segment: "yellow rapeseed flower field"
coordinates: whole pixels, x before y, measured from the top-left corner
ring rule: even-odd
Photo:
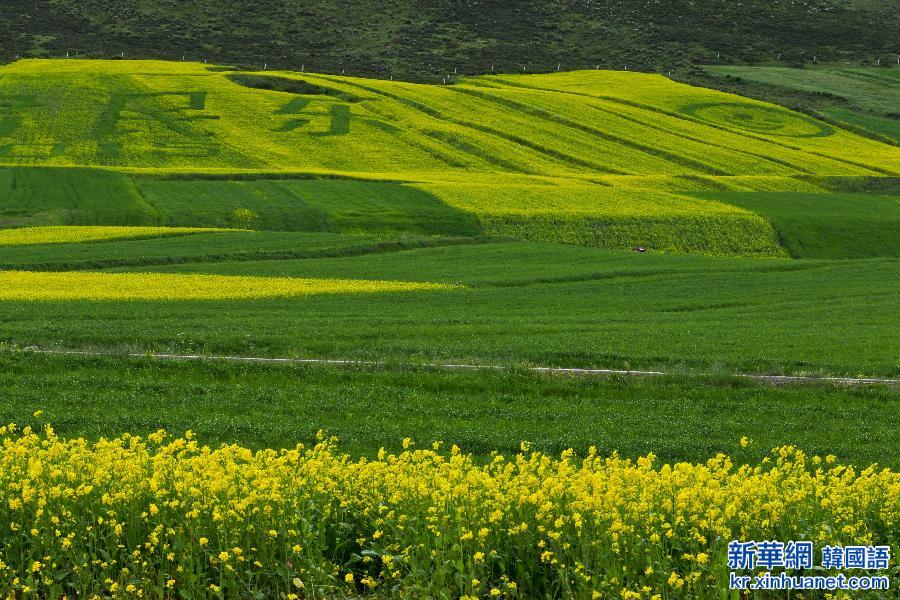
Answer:
[[[2,68],[3,87],[16,114],[0,163],[178,169],[290,169],[364,173],[405,173],[404,179],[417,181],[423,172],[493,172],[550,176],[609,175],[890,175],[900,170],[900,150],[862,137],[777,106],[708,89],[680,84],[660,75],[610,71],[587,71],[541,75],[510,75],[464,78],[452,86],[430,85],[280,71],[241,73],[189,62],[76,60],[20,60]],[[292,95],[240,84],[261,77],[302,82],[301,93]]]
[[[481,466],[457,448],[419,450],[409,438],[398,456],[381,451],[375,459],[351,459],[322,436],[316,447],[256,451],[230,444],[213,449],[199,445],[191,432],[173,439],[161,431],[143,438],[129,435],[92,442],[58,437],[48,425],[42,433],[10,424],[0,429],[0,588],[9,595],[44,597],[72,596],[235,598],[257,590],[272,598],[318,598],[370,592],[410,597],[721,598],[720,590],[727,585],[726,548],[730,539],[811,539],[817,544],[891,544],[896,553],[900,520],[900,473],[873,467],[860,470],[783,446],[758,464],[738,466],[721,454],[702,464],[660,464],[652,454],[634,461],[614,455],[577,457],[569,450],[556,457],[527,450],[511,458],[497,455]]]
[[[122,180],[103,183],[94,169],[78,173],[95,190],[80,197],[57,181],[52,185],[62,189],[46,211],[33,216],[34,195],[22,193],[26,214],[12,216],[21,224],[57,222],[64,210],[93,219],[98,212],[107,219],[76,222],[226,224],[227,220],[198,221],[204,210],[180,210],[165,216],[139,197],[140,178],[315,177],[321,176],[425,184],[439,198],[451,204],[474,204],[486,232],[535,240],[594,245],[621,250],[641,246],[657,251],[728,255],[784,255],[777,233],[763,215],[689,198],[678,192],[728,190],[825,191],[815,182],[824,176],[880,177],[900,174],[900,149],[775,105],[678,83],[660,75],[596,70],[556,74],[462,77],[451,85],[433,85],[285,71],[245,72],[190,62],[28,59],[0,68],[10,118],[0,153],[0,189],[11,189],[31,167],[116,169]],[[534,200],[548,191],[529,189],[553,181],[559,185],[551,214],[536,215]],[[109,185],[127,192],[127,204],[108,203]],[[480,194],[471,197],[460,184],[484,184]],[[228,191],[229,202],[239,202],[239,188]],[[53,181],[52,171],[31,180]]]
[[[9,229],[0,229],[0,246],[63,243],[70,243],[163,237],[201,233],[232,232],[238,230],[215,228],[168,227],[123,226],[39,226]]]
[[[115,300],[229,300],[282,297],[299,297],[326,294],[366,293],[441,290],[455,289],[459,287],[443,284],[390,281],[212,275],[200,274],[148,273],[50,272],[0,271],[0,300],[26,301]]]

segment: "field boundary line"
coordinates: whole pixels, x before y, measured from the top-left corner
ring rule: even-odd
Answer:
[[[721,374],[646,370],[532,366],[514,366],[483,364],[395,362],[357,359],[331,359],[245,356],[159,353],[149,353],[51,349],[29,347],[18,352],[25,353],[68,356],[99,357],[120,357],[178,361],[208,361],[241,362],[261,364],[276,364],[381,367],[399,366],[404,367],[465,371],[490,370],[495,371],[518,370],[542,374],[558,374],[582,376],[618,376],[639,378],[682,375],[696,377],[732,377],[773,384],[810,383],[826,383],[855,386],[866,385],[881,385],[900,386],[900,379],[868,377],[807,376],[801,375],[775,375],[744,373]]]

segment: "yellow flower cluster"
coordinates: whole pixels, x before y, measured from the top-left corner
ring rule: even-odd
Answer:
[[[30,301],[109,300],[231,300],[280,297],[298,297],[327,294],[395,292],[451,289],[458,286],[427,283],[367,280],[351,280],[194,274],[154,273],[47,272],[0,271],[0,300]]]
[[[123,226],[37,226],[30,227],[7,229],[0,229],[0,246],[90,242],[175,236],[199,233],[215,233],[244,230],[213,228]]]
[[[603,458],[593,451],[581,459],[568,450],[558,457],[527,451],[510,458],[495,454],[486,465],[459,451],[419,450],[411,440],[398,456],[381,451],[375,459],[354,459],[335,450],[334,439],[322,439],[315,447],[256,451],[233,445],[212,449],[199,445],[191,432],[174,439],[159,431],[144,438],[130,435],[95,442],[57,437],[49,426],[40,433],[10,425],[0,428],[0,588],[6,594],[45,597],[251,597],[256,590],[268,597],[303,598],[380,593],[413,597],[520,598],[720,598],[727,581],[725,550],[730,539],[811,539],[819,543],[897,544],[900,519],[900,473],[872,468],[858,470],[784,446],[757,465],[736,466],[722,454],[703,464],[658,465],[652,454],[634,461],[615,456]]]

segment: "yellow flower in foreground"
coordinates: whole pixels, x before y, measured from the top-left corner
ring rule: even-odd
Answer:
[[[135,595],[178,585],[181,595],[239,597],[262,581],[283,590],[324,589],[357,582],[366,589],[436,596],[442,591],[426,588],[435,564],[479,596],[518,595],[514,581],[483,565],[518,557],[525,595],[547,597],[565,588],[578,598],[609,597],[669,589],[669,595],[699,594],[728,584],[710,564],[724,564],[726,546],[718,540],[771,539],[773,530],[788,539],[809,535],[818,545],[886,545],[900,523],[900,474],[889,469],[861,468],[812,460],[795,447],[778,448],[769,458],[752,465],[736,465],[722,454],[702,463],[660,464],[649,455],[640,460],[592,454],[580,459],[568,451],[556,458],[536,451],[484,462],[453,448],[447,453],[426,449],[356,459],[338,451],[327,435],[310,447],[255,451],[232,444],[208,449],[192,438],[153,433],[150,438],[129,435],[93,442],[58,437],[50,428],[40,433],[10,425],[0,436],[0,504],[7,516],[0,528],[0,547],[33,549],[0,557],[0,580],[17,587],[69,570],[77,597],[119,595],[121,586],[135,586]],[[334,548],[351,548],[344,562]]]
[[[679,589],[684,586],[684,580],[676,572],[672,572],[667,582],[669,586]]]

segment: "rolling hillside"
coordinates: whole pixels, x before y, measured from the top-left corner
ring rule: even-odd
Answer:
[[[245,72],[193,63],[61,60],[25,60],[0,69],[0,221],[7,226],[76,224],[251,228],[296,231],[367,232],[401,231],[435,235],[497,235],[625,249],[640,245],[655,250],[712,254],[787,255],[771,222],[742,203],[725,201],[695,192],[782,192],[827,193],[821,182],[829,177],[890,178],[900,173],[900,149],[865,138],[801,114],[761,102],[677,83],[656,75],[605,71],[464,78],[452,85],[428,85],[292,72]]]
[[[20,61],[0,70],[0,85],[4,89],[2,158],[3,163],[147,168],[236,169],[351,172],[386,179],[436,179],[452,171],[589,178],[600,175],[784,176],[803,175],[894,175],[900,172],[900,152],[772,105],[676,83],[657,75],[599,71],[527,76],[503,76],[464,79],[456,85],[438,86],[286,72],[240,73],[190,63],[71,61]]]

